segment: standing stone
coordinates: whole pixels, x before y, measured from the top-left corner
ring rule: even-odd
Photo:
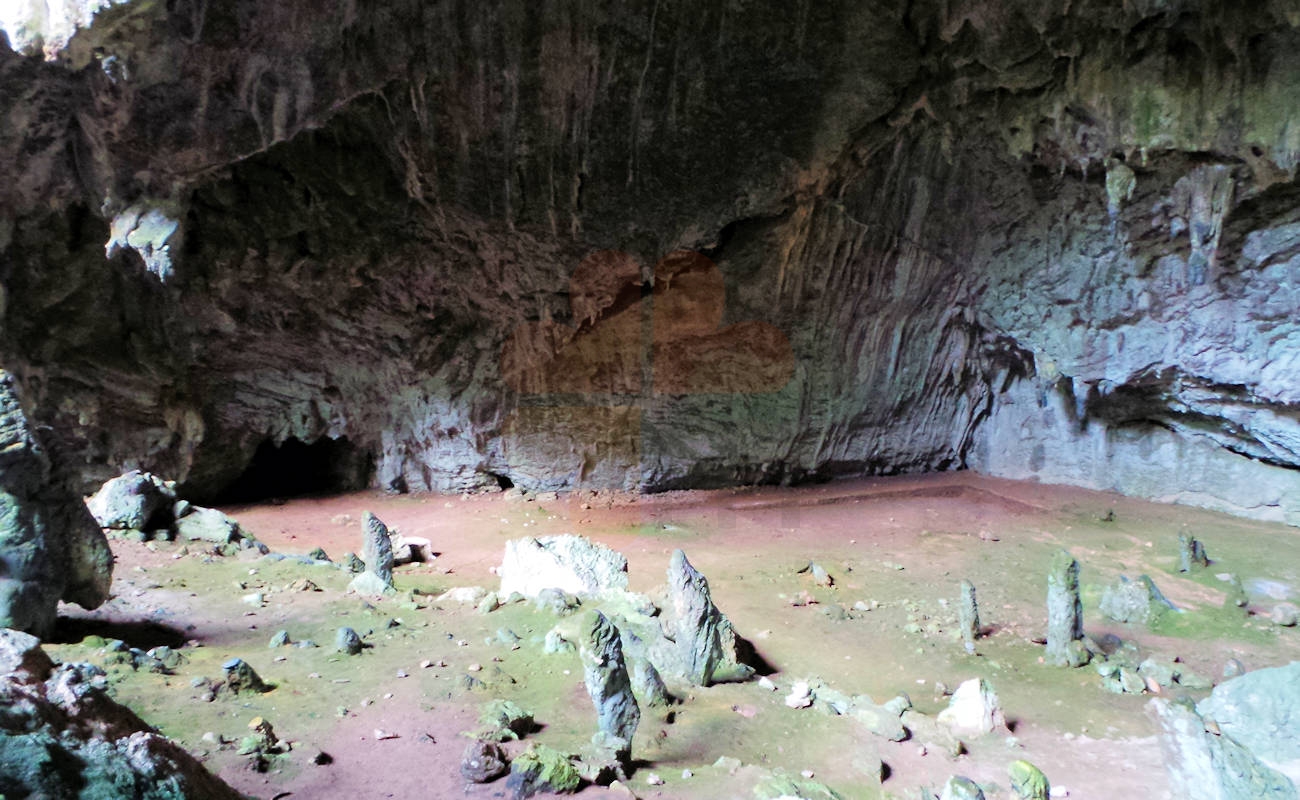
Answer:
[[[668,579],[677,654],[683,677],[693,685],[704,686],[722,680],[746,680],[753,675],[753,668],[739,662],[734,629],[729,621],[712,602],[707,581],[689,562],[682,550],[676,549],[672,555],[668,572]]]
[[[1080,666],[1087,662],[1086,649],[1073,643],[1082,640],[1082,607],[1079,591],[1079,564],[1066,550],[1060,550],[1053,557],[1049,568],[1047,600],[1048,626],[1045,658],[1048,663],[1055,666]]]
[[[224,684],[231,691],[235,693],[249,692],[262,693],[270,690],[251,665],[239,658],[233,658],[222,664],[224,675]]]
[[[1204,568],[1210,564],[1203,544],[1192,536],[1189,531],[1184,528],[1179,535],[1179,559],[1181,572],[1190,572],[1195,568]]]
[[[108,599],[113,561],[105,536],[79,496],[61,481],[30,427],[19,400],[14,378],[0,369],[0,626],[25,631],[40,637],[48,636],[54,628],[60,598],[92,610]]]
[[[353,591],[363,594],[389,594],[395,592],[392,581],[392,575],[394,560],[391,540],[387,526],[370,512],[365,511],[362,520],[362,551],[361,556],[366,569],[355,577],[349,587]]]
[[[973,650],[975,639],[979,638],[980,621],[975,588],[972,583],[967,580],[963,580],[960,587],[959,608],[959,624],[963,640],[968,650]]]
[[[1048,800],[1050,793],[1050,784],[1044,773],[1031,763],[1023,760],[1017,760],[1010,764],[1008,770],[1012,789],[1020,800]]]
[[[634,696],[618,630],[601,612],[592,610],[584,621],[580,656],[584,669],[585,685],[597,712],[599,730],[614,746],[616,758],[626,766],[630,761],[632,739],[640,719],[640,711]]]

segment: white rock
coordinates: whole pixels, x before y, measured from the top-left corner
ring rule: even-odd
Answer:
[[[939,713],[937,720],[958,732],[974,734],[988,734],[1006,723],[995,694],[981,677],[963,682],[953,694],[948,707]]]
[[[534,600],[543,589],[554,588],[579,596],[599,596],[627,590],[627,560],[623,555],[585,538],[570,534],[556,536],[516,539],[507,543],[503,562],[498,571],[501,578],[500,595],[504,597],[515,592]]]

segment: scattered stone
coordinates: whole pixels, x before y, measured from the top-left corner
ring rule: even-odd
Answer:
[[[1190,532],[1185,528],[1179,532],[1179,572],[1190,572],[1197,568],[1206,568],[1210,563],[1203,545],[1200,541],[1193,537]]]
[[[556,588],[547,588],[539,591],[535,599],[535,606],[540,610],[548,611],[558,616],[566,616],[582,605],[580,599],[575,595]]]
[[[809,683],[805,681],[797,681],[792,684],[790,694],[786,696],[784,702],[787,707],[798,709],[810,707],[813,703],[813,699]]]
[[[485,588],[478,586],[469,586],[467,587],[455,587],[438,596],[435,601],[441,603],[456,603],[460,605],[472,605],[476,606],[486,598],[489,593]]]
[[[46,637],[53,631],[60,599],[93,609],[108,599],[114,559],[103,532],[80,497],[70,489],[49,460],[24,413],[13,376],[0,369],[0,551],[4,562],[0,572],[0,626]]]
[[[271,723],[262,717],[253,717],[248,726],[250,733],[242,739],[237,752],[240,755],[248,755],[260,757],[281,752],[280,741],[274,732]]]
[[[311,764],[319,766],[324,766],[333,763],[333,757],[329,754],[323,751],[318,751],[309,759]]]
[[[1050,792],[1050,783],[1044,774],[1035,766],[1029,762],[1022,760],[1016,760],[1009,765],[1008,770],[1012,789],[1020,800],[1048,800]]]
[[[479,719],[480,723],[484,726],[478,738],[487,741],[501,742],[518,740],[535,730],[536,724],[533,715],[510,700],[495,699],[483,705]]]
[[[270,687],[261,679],[251,665],[239,658],[233,658],[222,664],[224,675],[224,686],[235,694],[246,692],[263,693],[269,691]]]
[[[241,528],[236,521],[217,509],[194,506],[188,514],[176,521],[177,534],[180,539],[188,541],[204,541],[219,545],[238,543],[244,538]]]
[[[1053,557],[1049,568],[1047,601],[1048,613],[1048,625],[1045,660],[1051,665],[1077,667],[1087,663],[1087,650],[1071,643],[1082,640],[1082,605],[1079,593],[1079,564],[1066,550],[1059,550]]]
[[[952,776],[946,783],[942,792],[940,800],[984,800],[985,796],[980,786],[970,779],[963,776]]]
[[[494,592],[488,592],[479,602],[476,607],[477,614],[488,614],[497,610],[501,605],[498,595]]]
[[[345,626],[338,629],[336,633],[335,642],[336,651],[342,653],[349,655],[357,655],[361,653],[365,646],[361,638],[355,630],[350,627]]]
[[[477,740],[468,745],[462,757],[460,768],[461,775],[467,780],[479,784],[490,782],[505,774],[509,768],[508,759],[503,749],[496,742]]]
[[[793,797],[802,800],[841,800],[841,796],[825,785],[809,778],[790,776],[779,770],[775,770],[761,779],[754,787],[752,795],[759,800],[788,800]]]
[[[1274,624],[1283,627],[1295,627],[1300,619],[1300,609],[1293,603],[1286,602],[1275,605],[1270,615]]]
[[[319,561],[330,562],[331,560],[324,549],[318,546],[309,551],[307,557],[314,561]]]
[[[515,591],[529,598],[536,598],[543,589],[556,589],[580,596],[600,596],[627,590],[627,561],[624,556],[602,545],[572,534],[518,539],[507,543],[503,562],[497,572],[501,578],[500,595],[506,597]]]
[[[665,781],[656,773],[651,772],[646,775],[646,784],[653,786],[661,786],[665,784]]]
[[[1294,800],[1300,795],[1291,779],[1265,763],[1231,735],[1223,732],[1220,724],[1201,713],[1188,702],[1172,702],[1157,698],[1148,703],[1146,711],[1160,723],[1164,734],[1160,738],[1173,796],[1209,800]],[[1221,684],[1220,689],[1248,679],[1249,675]]]
[[[704,576],[693,568],[682,549],[673,552],[668,571],[668,582],[673,621],[674,637],[684,677],[693,685],[707,686],[715,682],[748,680],[754,673],[753,668],[740,662],[737,652],[737,638],[732,624],[712,602],[707,581]]]
[[[835,582],[832,577],[823,566],[815,562],[808,562],[810,563],[806,566],[798,571],[802,574],[806,573],[810,574],[816,584],[825,587],[832,587]]]
[[[358,574],[365,571],[365,562],[360,559],[355,553],[350,552],[346,552],[340,562],[340,566],[348,572],[354,574]]]
[[[317,592],[322,591],[320,587],[311,580],[304,578],[298,578],[285,586],[285,590],[291,592]]]
[[[367,510],[362,516],[362,559],[366,568],[354,578],[348,589],[359,594],[376,595],[392,594],[394,590],[392,581],[393,561],[393,551],[388,529],[381,521]]]
[[[963,580],[960,585],[959,610],[959,626],[963,641],[968,649],[973,649],[975,640],[979,637],[981,626],[975,588],[969,580]]]
[[[640,720],[640,711],[631,688],[631,681],[624,657],[618,629],[599,611],[592,610],[584,619],[582,639],[579,655],[584,667],[584,681],[597,713],[598,727],[613,743],[615,757],[625,765],[630,763],[632,739]]]
[[[1097,664],[1097,670],[1102,679],[1103,688],[1113,693],[1120,694],[1141,694],[1147,691],[1148,686],[1142,675],[1136,670],[1113,661],[1108,661]]]
[[[432,561],[437,557],[433,554],[431,541],[426,538],[404,536],[400,534],[394,534],[391,539],[394,565],[413,563],[427,563]]]
[[[1230,658],[1225,663],[1222,672],[1223,678],[1230,679],[1242,675],[1246,673],[1246,669],[1243,663],[1239,660],[1235,658]]]
[[[633,692],[644,705],[651,707],[663,707],[671,705],[674,701],[657,669],[647,658],[637,657],[628,658],[631,676]]]
[[[581,782],[581,775],[573,764],[570,756],[544,745],[535,744],[515,758],[510,768],[507,787],[512,793],[513,800],[524,800],[536,794],[547,792],[558,794],[567,794],[576,791]]]
[[[1163,596],[1150,577],[1144,574],[1135,582],[1121,575],[1116,585],[1105,587],[1099,606],[1100,611],[1112,620],[1124,623],[1154,624],[1165,612],[1176,610],[1172,603]]]
[[[573,652],[575,649],[574,645],[565,638],[559,629],[553,628],[546,635],[544,639],[543,648],[544,652],[548,654],[556,654],[569,652]]]
[[[953,694],[948,707],[940,712],[937,719],[957,732],[981,735],[992,733],[996,728],[1005,727],[1005,720],[996,695],[981,677],[964,681]]]

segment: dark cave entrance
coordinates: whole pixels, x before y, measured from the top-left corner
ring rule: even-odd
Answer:
[[[264,440],[258,447],[244,472],[219,493],[215,500],[216,504],[238,504],[311,495],[334,494],[362,489],[368,487],[373,471],[373,456],[344,437],[335,439],[323,438],[309,444],[292,437],[277,445],[270,440]]]

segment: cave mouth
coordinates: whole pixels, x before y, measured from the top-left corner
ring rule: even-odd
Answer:
[[[214,497],[214,504],[242,504],[298,497],[334,494],[363,489],[369,485],[374,465],[373,456],[344,437],[319,439],[309,444],[292,437],[279,444],[267,439],[260,443],[244,471]]]

